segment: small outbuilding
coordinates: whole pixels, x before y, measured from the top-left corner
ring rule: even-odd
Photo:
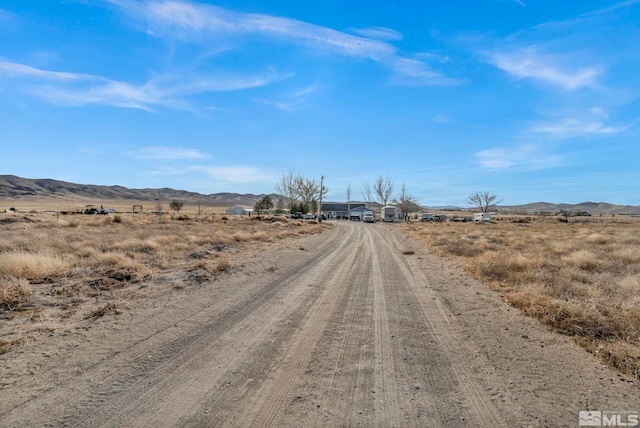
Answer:
[[[250,215],[255,211],[251,207],[243,205],[235,205],[226,209],[225,213],[231,215]]]

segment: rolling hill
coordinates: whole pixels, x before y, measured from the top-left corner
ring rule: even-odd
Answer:
[[[30,179],[9,175],[0,175],[0,198],[21,199],[29,199],[43,197],[64,199],[77,198],[97,200],[148,201],[170,201],[175,199],[183,201],[194,202],[199,201],[203,204],[215,206],[228,206],[238,204],[251,206],[264,195],[228,193],[219,193],[206,195],[198,193],[168,188],[152,189],[131,189],[117,185],[111,186],[76,184],[63,181],[48,179]],[[277,195],[271,194],[272,199],[278,199]]]

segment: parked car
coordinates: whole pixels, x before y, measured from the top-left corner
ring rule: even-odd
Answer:
[[[373,214],[371,213],[365,213],[363,217],[363,221],[369,223],[373,223],[375,222],[375,218]]]
[[[294,212],[296,213],[292,213],[290,216],[291,219],[302,219],[303,217],[302,213],[300,212]]]
[[[420,218],[420,221],[425,222],[434,221],[434,218],[435,214],[422,214]]]

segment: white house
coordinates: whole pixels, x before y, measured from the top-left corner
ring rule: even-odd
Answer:
[[[248,215],[252,214],[254,210],[251,207],[243,205],[235,205],[226,209],[225,213],[227,214],[234,215]]]

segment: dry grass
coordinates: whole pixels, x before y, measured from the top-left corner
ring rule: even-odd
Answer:
[[[101,216],[78,215],[59,217],[43,213],[13,214],[0,212],[0,347],[0,352],[5,352],[18,344],[24,325],[36,335],[88,319],[115,313],[130,305],[126,304],[151,292],[175,292],[194,286],[204,286],[224,273],[232,273],[234,265],[246,252],[263,249],[276,242],[318,232],[329,225],[309,222],[290,222],[286,219],[274,221],[267,217],[260,219],[209,214],[199,214],[195,211],[178,215],[124,214]],[[45,319],[49,323],[45,329],[41,324]]]
[[[118,314],[120,313],[118,309],[118,304],[113,302],[107,302],[107,303],[93,310],[86,314],[84,318],[86,319],[100,317],[110,314]]]
[[[616,368],[637,378],[640,374],[640,241],[640,222],[610,222],[606,223],[569,224],[555,222],[533,222],[524,227],[516,223],[470,224],[406,224],[406,232],[430,250],[444,256],[462,258],[466,270],[502,294],[507,302],[561,332],[571,336],[582,346]]]
[[[32,293],[29,283],[23,279],[10,278],[2,280],[0,284],[0,309],[5,308],[11,311],[21,309],[27,305]]]

